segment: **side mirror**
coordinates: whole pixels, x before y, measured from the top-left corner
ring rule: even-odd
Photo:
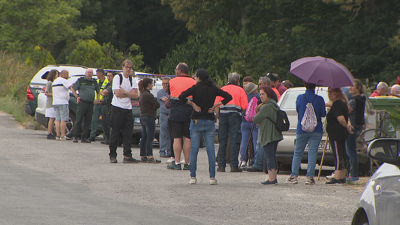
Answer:
[[[399,149],[400,145],[400,139],[386,138],[380,138],[382,139],[377,139],[371,142],[368,146],[368,154],[370,158],[383,162],[398,165],[400,164],[400,153]]]

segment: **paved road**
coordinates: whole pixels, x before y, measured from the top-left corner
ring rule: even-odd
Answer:
[[[118,164],[108,163],[108,148],[98,142],[87,144],[46,140],[46,131],[38,131],[24,130],[7,114],[0,112],[0,224],[234,224],[350,224],[352,213],[362,191],[362,185],[325,186],[323,179],[313,186],[306,186],[304,176],[299,178],[300,184],[296,185],[283,183],[289,173],[280,173],[278,179],[279,185],[265,187],[258,182],[265,180],[266,175],[262,173],[217,173],[218,186],[209,186],[206,150],[200,150],[198,166],[198,185],[188,185],[189,171],[172,171],[166,169],[165,158],[161,164],[122,164],[122,149],[118,149]],[[139,158],[139,149],[135,146],[133,156]],[[156,156],[159,149],[153,149]]]

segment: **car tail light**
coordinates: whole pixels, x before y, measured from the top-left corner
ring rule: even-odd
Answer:
[[[139,101],[140,100],[131,100],[132,107],[133,106],[140,106]]]
[[[41,89],[41,93],[45,93],[46,87],[44,87]]]
[[[33,101],[35,98],[31,91],[29,85],[27,88],[27,100],[29,101]]]

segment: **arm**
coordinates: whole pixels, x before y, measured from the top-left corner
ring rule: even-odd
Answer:
[[[80,98],[75,89],[71,86],[70,89],[77,100],[77,103],[80,103]]]
[[[132,98],[136,98],[134,99],[138,98],[138,91],[137,89],[133,89],[129,92],[125,91],[124,89],[120,87],[120,89],[115,89],[115,96],[119,97],[120,98],[125,98],[127,97]]]
[[[94,100],[93,104],[96,105],[100,104],[101,103],[100,98],[100,89],[98,84],[96,80],[95,83],[95,87],[96,97],[98,97]]]
[[[217,87],[214,88],[217,88],[217,96],[220,96],[224,98],[224,99],[220,101],[215,103],[208,111],[210,113],[212,113],[215,109],[216,108],[223,104],[225,105],[230,101],[232,100],[232,96],[228,93],[222,90]],[[218,100],[220,99],[219,97]]]
[[[342,115],[337,117],[336,117],[338,121],[340,124],[341,125],[346,128],[349,133],[352,134],[353,134],[353,130],[352,132],[351,127],[352,127],[350,123],[348,124],[346,121],[344,116]]]
[[[106,96],[109,94],[109,91],[106,89],[105,89],[99,93],[101,94],[99,95]]]
[[[219,118],[219,112],[220,108],[218,106],[216,109],[215,107],[215,113],[218,120]]]

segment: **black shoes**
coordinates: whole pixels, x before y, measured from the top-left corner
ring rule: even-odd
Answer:
[[[110,163],[117,163],[117,161],[116,157],[110,157]]]
[[[160,157],[163,158],[170,158],[171,156],[164,152],[162,152],[161,154],[160,152]]]
[[[129,158],[124,157],[123,162],[124,163],[139,163],[142,161],[134,159],[133,157],[129,157]]]
[[[154,158],[147,158],[147,163],[161,163],[161,160],[158,160],[153,157]],[[185,167],[184,168],[185,170]]]
[[[81,141],[81,143],[91,143],[91,141],[90,140],[86,138],[82,138]]]
[[[73,139],[73,143],[78,143],[78,137],[74,137]]]
[[[172,164],[167,166],[167,169],[177,170],[181,170],[182,168],[181,169],[181,164],[177,164],[173,163]]]
[[[218,167],[217,170],[217,172],[225,172],[225,167]]]
[[[88,139],[92,142],[95,142],[95,137],[91,137]]]
[[[325,184],[345,184],[346,183],[346,179],[344,178],[345,179],[340,179],[338,180],[334,178],[332,178],[332,180],[326,182]]]
[[[183,170],[190,170],[190,168],[189,164],[184,164]]]
[[[109,145],[109,140],[104,140],[100,142],[102,144]]]
[[[47,135],[47,139],[56,139],[56,137],[51,133]]]
[[[238,167],[231,167],[230,172],[242,172],[242,169]]]
[[[263,172],[263,170],[261,170],[253,166],[249,166],[251,167],[246,167],[242,168],[242,170],[250,172]]]
[[[269,181],[268,179],[267,181],[261,182],[260,183],[264,185],[273,185],[278,184],[277,180]]]

